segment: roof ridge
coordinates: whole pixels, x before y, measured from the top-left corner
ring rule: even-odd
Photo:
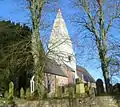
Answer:
[[[77,68],[83,69],[83,72],[86,72],[87,76],[88,76],[93,80],[94,80],[95,83],[95,80],[88,71],[87,69],[81,66],[77,65]],[[78,70],[77,69],[77,71],[78,71]]]

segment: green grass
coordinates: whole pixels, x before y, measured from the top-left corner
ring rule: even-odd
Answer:
[[[0,98],[0,107],[3,107],[7,101],[6,99],[2,98]]]
[[[15,103],[20,104],[22,104],[26,102],[26,99],[15,98]]]

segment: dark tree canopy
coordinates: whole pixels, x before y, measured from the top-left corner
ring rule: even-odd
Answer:
[[[26,88],[29,84],[29,79],[31,75],[33,67],[33,59],[32,57],[30,45],[31,45],[31,29],[28,27],[24,25],[20,25],[20,23],[16,23],[16,24],[10,21],[0,21],[0,91],[5,91],[8,87],[8,83],[11,81],[13,81],[15,84],[16,89],[18,89],[21,87],[22,87]],[[21,79],[21,83],[20,81],[19,79]]]

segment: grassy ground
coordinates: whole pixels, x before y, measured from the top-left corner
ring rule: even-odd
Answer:
[[[0,107],[2,107],[7,104],[7,99],[3,98],[0,98]],[[14,98],[15,103],[21,103],[22,104],[26,102],[26,100],[22,99],[15,98],[15,100]]]
[[[6,101],[4,98],[0,98],[0,107],[3,107],[5,105]]]
[[[22,104],[27,103],[25,102],[29,100],[24,99],[16,98],[14,98],[15,103],[18,104]],[[7,100],[4,98],[0,98],[0,107],[4,107],[5,103],[7,103]],[[120,99],[116,102],[118,103],[118,107],[120,107]],[[50,101],[55,100],[57,99],[53,99]],[[34,100],[30,100],[29,101],[33,101]],[[46,99],[49,100],[51,99]],[[57,100],[59,100],[58,98]],[[117,99],[117,98],[116,97],[116,99]],[[36,100],[35,99],[35,101],[36,101]]]

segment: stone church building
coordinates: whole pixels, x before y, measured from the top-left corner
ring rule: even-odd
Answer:
[[[60,8],[57,13],[56,19],[55,19],[52,30],[48,46],[48,55],[49,61],[47,63],[45,72],[46,80],[45,79],[46,86],[48,89],[50,93],[54,92],[57,86],[64,86],[70,84],[74,84],[77,82],[75,81],[78,77],[79,78],[85,83],[89,83],[93,84],[93,86],[95,85],[95,81],[85,68],[82,67],[77,65],[76,62],[75,54],[72,46],[72,42],[68,33],[68,31],[64,20],[61,13]]]
[[[82,67],[77,65],[76,62],[75,54],[72,46],[72,42],[70,36],[69,36],[67,28],[61,12],[59,8],[57,15],[53,25],[52,31],[51,33],[49,42],[48,47],[48,59],[49,59],[46,64],[45,71],[45,85],[48,90],[49,93],[54,93],[58,85],[59,86],[63,86],[63,87],[70,84],[76,84],[76,79],[80,79],[85,83],[89,83],[93,85],[94,88],[95,86],[95,81],[85,68]],[[32,80],[35,78],[33,77],[31,80]],[[33,87],[33,85],[31,89],[35,88]],[[30,81],[33,82],[35,81]]]

